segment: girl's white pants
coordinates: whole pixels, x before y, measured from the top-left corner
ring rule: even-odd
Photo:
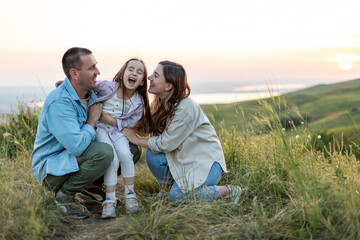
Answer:
[[[130,151],[129,143],[126,137],[124,136],[120,138],[114,142],[109,138],[108,130],[101,127],[97,127],[95,141],[100,142],[108,143],[113,148],[114,154],[114,158],[111,163],[110,167],[107,170],[104,175],[104,186],[112,186],[116,185],[117,181],[117,173],[120,164],[121,170],[121,174],[123,178],[130,178],[135,176],[134,172],[134,168],[133,155]]]

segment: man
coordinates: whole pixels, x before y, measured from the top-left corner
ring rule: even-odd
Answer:
[[[96,65],[97,63],[91,51],[84,48],[71,48],[64,55],[62,61],[63,69],[66,76],[64,83],[49,94],[46,99],[40,115],[39,120],[36,139],[34,145],[34,150],[31,157],[32,161],[32,167],[35,176],[39,182],[55,192],[54,201],[62,210],[76,218],[84,218],[90,215],[89,211],[83,206],[77,203],[74,197],[75,193],[82,191],[85,187],[91,184],[96,180],[102,177],[106,170],[109,166],[113,158],[113,150],[109,144],[98,142],[93,142],[95,135],[95,125],[101,115],[102,103],[95,103],[96,97],[93,90],[96,86],[96,78],[100,73]]]

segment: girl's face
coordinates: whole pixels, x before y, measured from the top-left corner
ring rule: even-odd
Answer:
[[[171,89],[172,91],[173,86],[171,83],[167,83],[165,80],[164,74],[163,71],[163,66],[160,64],[158,64],[153,73],[153,74],[148,77],[149,83],[150,81],[149,88],[148,92],[156,95],[159,96],[160,99],[166,98],[170,93]]]
[[[144,83],[144,79],[143,81],[144,75],[144,67],[142,63],[136,60],[131,60],[127,65],[124,74],[123,82],[126,90],[134,91],[136,90],[138,86],[142,86]]]

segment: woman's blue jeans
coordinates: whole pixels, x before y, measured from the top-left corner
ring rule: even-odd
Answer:
[[[191,199],[195,198],[205,200],[214,200],[219,198],[219,191],[216,185],[220,180],[223,172],[221,167],[219,163],[215,162],[214,163],[211,168],[209,174],[207,178],[203,184],[192,191],[185,193],[181,191],[178,185],[174,180],[170,172],[165,154],[163,153],[154,154],[151,150],[148,150],[146,154],[146,158],[148,166],[150,170],[156,178],[159,184],[165,184],[172,185],[169,195],[169,201],[175,201],[180,200],[186,198]]]

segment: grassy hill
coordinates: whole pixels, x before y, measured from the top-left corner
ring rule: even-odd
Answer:
[[[279,115],[284,117],[294,114],[294,108],[298,108],[298,112],[303,116],[308,128],[314,131],[325,131],[337,133],[344,132],[353,136],[358,128],[357,124],[360,123],[360,79],[331,84],[322,84],[300,90],[282,95],[282,103],[276,108]],[[261,107],[258,100],[248,101],[228,104],[202,105],[204,110],[212,121],[218,130],[222,124],[226,129],[230,129],[233,125],[238,131],[250,125],[251,120],[257,113]]]
[[[223,105],[205,106],[211,119],[225,119],[224,125],[231,129],[231,121],[237,124],[239,129],[253,126],[254,131],[240,132],[219,128],[218,134],[224,151],[228,173],[224,174],[219,185],[231,184],[241,186],[243,191],[238,205],[232,204],[231,198],[208,202],[197,199],[193,194],[193,200],[186,200],[173,203],[165,199],[157,199],[158,185],[147,166],[144,154],[136,169],[135,188],[141,208],[137,214],[127,215],[122,201],[118,206],[116,221],[102,221],[101,216],[101,203],[84,202],[91,212],[92,218],[78,222],[60,211],[52,201],[54,193],[46,190],[36,180],[32,171],[30,157],[32,151],[40,109],[20,106],[18,112],[10,116],[6,122],[0,125],[0,196],[0,239],[175,239],[360,239],[360,163],[351,151],[339,151],[335,147],[325,152],[319,145],[324,137],[308,137],[314,133],[309,131],[306,123],[286,132],[279,120],[281,116],[299,113],[292,104],[298,104],[300,110],[309,114],[309,125],[346,121],[341,119],[350,111],[352,117],[357,118],[357,112],[356,87],[347,87],[346,91],[339,87],[326,86],[323,91],[312,89],[312,93],[301,92],[285,95],[285,102],[275,98],[260,102],[254,101]],[[122,199],[123,188],[120,184],[117,190],[118,196]],[[337,122],[337,129],[346,130],[352,126],[341,127]]]

